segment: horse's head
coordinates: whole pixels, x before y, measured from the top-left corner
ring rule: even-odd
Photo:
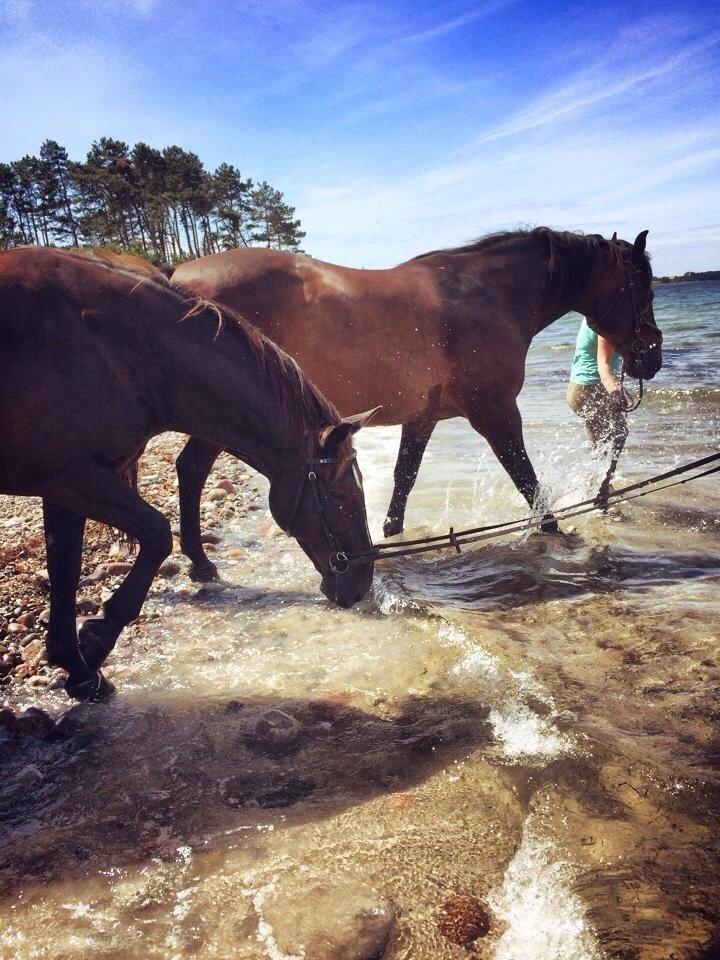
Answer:
[[[652,379],[662,366],[662,334],[656,324],[653,311],[652,270],[645,249],[648,230],[639,233],[633,244],[617,239],[616,233],[610,242],[611,258],[599,260],[592,275],[587,310],[587,321],[591,328],[610,342],[623,359],[626,372],[634,378]]]
[[[283,467],[271,480],[269,503],[271,512],[279,526],[294,537],[322,576],[321,590],[330,601],[346,609],[363,599],[372,584],[374,565],[372,560],[358,564],[349,564],[346,555],[371,549],[372,544],[367,523],[362,477],[350,439],[377,412],[373,410],[321,429],[315,439],[314,448],[307,458],[295,457],[285,459]]]

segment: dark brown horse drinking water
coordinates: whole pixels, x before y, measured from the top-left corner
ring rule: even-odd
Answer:
[[[344,571],[340,563],[342,552],[370,547],[360,476],[354,464],[350,437],[369,415],[343,420],[286,355],[230,310],[179,294],[164,280],[142,277],[116,265],[98,264],[70,253],[25,247],[0,253],[0,493],[42,497],[51,593],[48,660],[68,670],[67,692],[85,700],[107,696],[113,688],[99,671],[123,627],[138,616],[153,577],[173,546],[168,520],[139,497],[121,478],[151,437],[168,430],[191,434],[217,448],[227,448],[270,478],[270,508],[279,525],[295,537],[321,574],[323,593],[343,607],[364,597],[372,582],[372,564]],[[129,575],[104,606],[103,617],[86,621],[76,634],[75,606],[86,517],[101,521],[128,533],[139,542],[139,554]]]
[[[524,381],[526,355],[533,336],[572,309],[581,313],[622,355],[628,375],[650,379],[660,370],[662,335],[653,321],[651,271],[645,250],[646,230],[633,242],[540,229],[491,235],[466,246],[431,252],[388,270],[355,270],[320,262],[300,255],[262,249],[233,250],[182,264],[174,273],[173,281],[193,291],[236,308],[297,359],[301,366],[345,414],[381,404],[375,424],[403,424],[393,493],[384,529],[388,536],[402,531],[406,504],[432,431],[439,420],[463,416],[483,435],[523,496],[533,505],[539,485],[526,452],[516,399]],[[192,574],[200,580],[216,573],[200,546],[199,495],[221,446],[192,439],[179,458],[182,548],[193,562]]]

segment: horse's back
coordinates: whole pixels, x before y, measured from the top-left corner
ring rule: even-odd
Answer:
[[[437,385],[445,375],[439,327],[439,299],[433,280],[422,267],[405,266],[384,270],[366,270],[343,267],[298,254],[268,249],[246,248],[216,254],[180,265],[172,277],[173,283],[235,309],[296,358],[302,369],[346,415],[380,404],[384,407],[375,423],[398,423],[424,412],[430,394],[437,396]]]

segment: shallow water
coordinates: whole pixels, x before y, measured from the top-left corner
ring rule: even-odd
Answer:
[[[563,538],[538,535],[494,541],[460,555],[379,565],[373,596],[353,611],[331,610],[318,593],[316,575],[294,544],[276,535],[258,480],[258,509],[229,529],[219,552],[223,584],[199,589],[186,581],[154,591],[149,605],[167,616],[126,632],[108,670],[121,693],[111,705],[87,707],[82,729],[71,741],[26,745],[4,765],[0,806],[6,828],[1,838],[0,957],[357,959],[381,950],[391,960],[439,960],[467,955],[436,931],[438,909],[456,892],[469,892],[489,904],[493,924],[477,955],[498,960],[598,960],[602,958],[712,958],[720,951],[718,678],[719,484],[712,477],[620,508],[611,518],[585,517],[566,522]],[[629,482],[709,451],[719,436],[720,285],[692,284],[657,288],[655,309],[666,336],[665,366],[633,420],[622,476]],[[463,421],[438,426],[408,510],[407,535],[524,515],[523,504],[483,443]],[[602,467],[591,463],[580,425],[564,407],[564,385],[577,319],[567,318],[547,330],[533,346],[522,403],[528,448],[552,502],[571,502],[589,492]],[[398,430],[365,430],[358,443],[373,533],[378,536],[389,496]],[[254,735],[259,718],[278,708],[300,722],[298,735],[283,748],[263,749]],[[65,705],[62,694],[43,692],[32,701],[55,711]]]

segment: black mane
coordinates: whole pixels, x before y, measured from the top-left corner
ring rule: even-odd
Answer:
[[[599,256],[604,257],[611,263],[622,265],[631,263],[632,245],[626,241],[615,238],[609,240],[598,234],[584,234],[580,232],[557,231],[545,226],[492,233],[456,247],[431,251],[415,257],[413,262],[436,256],[458,256],[488,253],[500,246],[511,248],[516,245],[541,244],[547,257],[548,273],[548,283],[552,288],[552,300],[555,305],[573,301],[586,287],[591,271]],[[642,271],[648,279],[653,278],[649,255],[643,252],[642,261],[633,263],[633,268]]]
[[[174,300],[178,310],[178,320],[184,320],[194,316],[211,318],[216,327],[216,337],[224,329],[235,330],[244,340],[250,356],[268,373],[270,382],[279,395],[282,407],[287,416],[298,420],[303,431],[317,433],[323,427],[339,423],[341,418],[336,408],[302,372],[295,360],[239,313],[231,308],[195,295],[187,289],[175,284],[157,268],[142,258],[127,253],[117,253],[100,248],[54,249],[54,253],[88,262],[95,267],[117,273],[129,274],[139,280],[133,291],[146,283]],[[339,459],[350,450],[349,442],[341,447]]]

